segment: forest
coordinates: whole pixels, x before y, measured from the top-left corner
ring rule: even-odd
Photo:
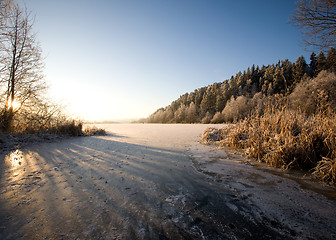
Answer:
[[[147,118],[145,122],[152,123],[212,123],[235,122],[247,116],[256,111],[262,111],[261,105],[265,100],[275,96],[281,96],[288,97],[291,102],[291,107],[299,107],[308,114],[312,113],[314,107],[307,103],[305,97],[307,97],[312,100],[318,98],[316,90],[323,90],[328,92],[333,95],[336,90],[334,84],[329,85],[326,83],[310,86],[313,88],[310,96],[303,96],[304,92],[295,89],[315,80],[322,71],[330,72],[336,72],[336,50],[332,46],[326,54],[322,51],[317,55],[311,52],[309,64],[301,55],[294,63],[288,60],[279,61],[275,64],[260,67],[254,65],[230,78],[220,83],[215,83],[209,86],[197,89],[190,93],[185,93],[167,107],[159,109]],[[335,105],[335,98],[330,100]]]

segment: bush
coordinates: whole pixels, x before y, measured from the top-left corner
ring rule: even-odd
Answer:
[[[49,132],[51,132],[62,135],[73,136],[82,136],[83,134],[83,129],[82,131],[83,125],[81,122],[74,121],[74,120],[72,121],[67,121],[56,126],[52,129],[49,130]]]
[[[300,82],[289,97],[291,109],[298,109],[308,115],[314,114],[318,111],[325,111],[329,106],[332,110],[336,108],[336,74],[331,72],[323,71],[318,74],[316,78],[312,79],[308,78]]]
[[[89,136],[100,135],[100,136],[107,135],[106,131],[104,129],[98,128],[94,126],[92,127],[86,127],[83,132],[83,133],[85,136]]]

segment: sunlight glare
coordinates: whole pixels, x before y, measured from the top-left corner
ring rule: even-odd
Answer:
[[[21,166],[23,158],[23,152],[20,150],[18,149],[14,151],[9,154],[6,158],[7,162],[11,163],[10,164],[13,168],[17,168],[17,167]]]
[[[10,100],[8,105],[10,109],[11,105],[13,108],[13,110],[15,110],[19,108],[20,108],[21,104],[20,102],[19,102],[15,99],[12,103]]]

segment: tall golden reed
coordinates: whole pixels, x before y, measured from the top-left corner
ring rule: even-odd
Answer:
[[[245,149],[246,154],[250,157],[266,163],[271,166],[287,169],[291,168],[311,171],[313,175],[325,182],[335,184],[336,182],[336,114],[329,108],[323,107],[315,114],[307,116],[302,112],[290,109],[285,98],[279,99],[275,101],[269,101],[266,105],[263,115],[254,114],[240,121],[236,124],[229,125],[216,131],[215,129],[207,130],[203,135],[203,141],[210,140],[208,132],[212,132],[212,140],[216,140],[220,145]]]

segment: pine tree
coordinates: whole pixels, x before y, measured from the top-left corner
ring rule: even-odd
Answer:
[[[327,58],[326,61],[326,66],[328,70],[332,71],[336,71],[336,49],[332,47],[331,47],[329,51],[328,52]]]
[[[273,80],[273,89],[274,93],[285,93],[285,83],[283,78],[281,74],[280,66],[277,66],[274,73]]]
[[[293,80],[293,64],[287,59],[283,61],[282,60],[281,67],[281,73],[283,80],[284,78],[285,88],[285,92],[287,95],[288,89],[289,91],[289,86],[292,84]]]
[[[313,51],[310,57],[310,65],[309,63],[310,71],[310,75],[311,77],[315,77],[317,74],[316,75],[317,65],[317,58],[315,53]]]
[[[306,73],[307,65],[305,60],[303,56],[300,56],[296,61],[293,68],[293,81],[294,79],[293,86],[291,87],[295,87],[296,84],[299,83],[305,74]]]
[[[213,114],[217,111],[215,111],[216,103],[216,97],[211,90],[211,89],[209,86],[204,96],[200,105],[201,110],[204,112],[208,112],[212,114]]]
[[[197,107],[200,107],[200,105],[202,101],[204,94],[206,90],[206,89],[207,88],[203,87],[201,88],[200,88],[196,90],[194,91],[196,91],[195,98],[195,103]]]
[[[317,57],[317,62],[316,75],[323,70],[325,70],[327,67],[326,58],[323,52],[321,51]]]
[[[224,98],[222,94],[217,94],[216,99],[216,109],[215,107],[216,112],[220,112],[224,109],[225,105]]]

